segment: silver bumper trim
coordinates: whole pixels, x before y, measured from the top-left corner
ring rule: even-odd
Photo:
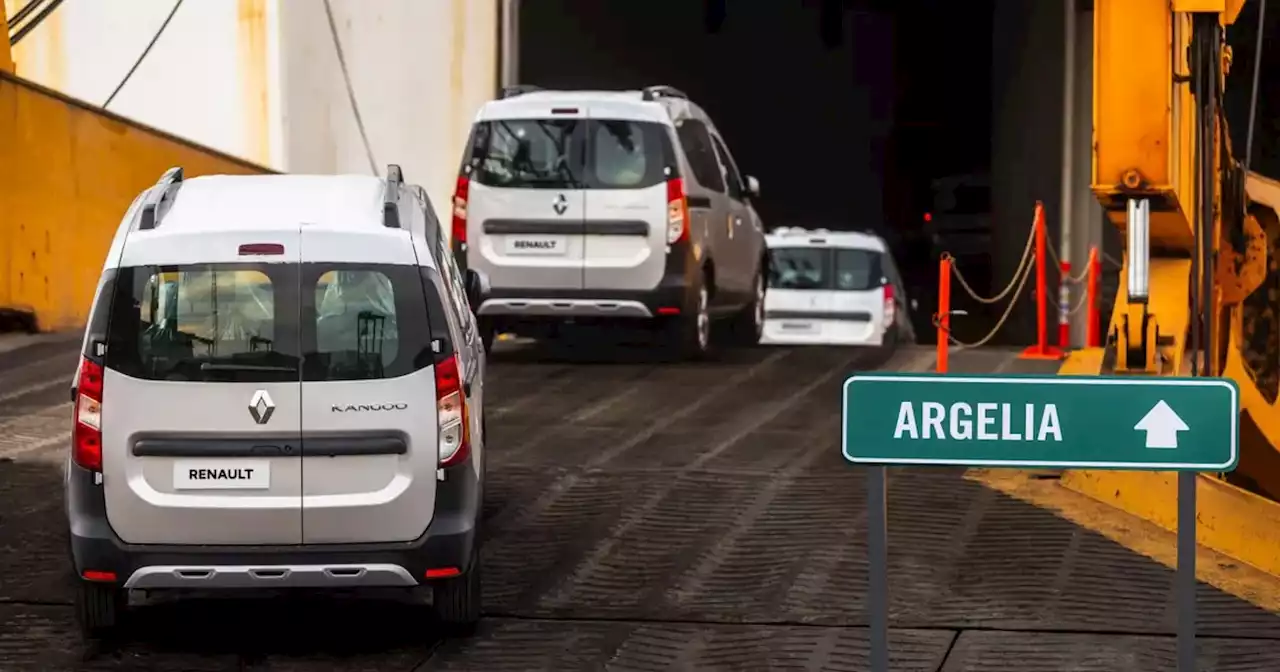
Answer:
[[[146,590],[153,589],[208,589],[411,587],[419,584],[405,568],[392,564],[349,564],[345,565],[275,565],[149,566],[138,569],[123,584],[126,589]]]
[[[652,314],[646,306],[638,301],[628,300],[582,299],[528,299],[505,298],[484,300],[476,315],[487,316],[578,317],[607,317],[652,318]]]

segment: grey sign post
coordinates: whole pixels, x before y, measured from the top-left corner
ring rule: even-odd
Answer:
[[[1195,472],[1231,472],[1238,462],[1239,426],[1239,392],[1233,380],[1216,378],[1119,377],[1115,376],[987,376],[875,373],[847,377],[843,392],[842,447],[847,461],[867,468],[870,644],[872,672],[888,672],[888,592],[887,465],[913,465],[1069,469],[1154,470],[1179,472],[1178,543],[1179,671],[1193,672],[1195,660]]]

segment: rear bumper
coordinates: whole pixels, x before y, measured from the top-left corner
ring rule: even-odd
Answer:
[[[407,542],[362,544],[254,546],[145,545],[126,544],[116,535],[107,519],[103,489],[94,483],[94,474],[70,464],[66,485],[66,505],[70,528],[70,554],[77,576],[85,576],[86,572],[105,573],[127,588],[212,590],[227,589],[408,587],[427,582],[427,570],[453,568],[464,574],[469,571],[481,510],[482,495],[472,461],[451,468],[444,481],[437,481],[436,510],[430,526],[420,538]]]
[[[764,345],[823,345],[868,346],[877,347],[884,344],[884,330],[867,322],[840,320],[809,320],[804,323],[812,328],[801,331],[788,329],[795,324],[792,320],[778,319],[766,319],[760,343]]]
[[[655,287],[642,290],[576,289],[534,289],[510,287],[492,287],[484,296],[476,315],[506,322],[576,320],[648,319],[674,314],[671,309],[681,312],[691,303],[699,266],[688,241],[672,245],[668,254],[663,276]]]

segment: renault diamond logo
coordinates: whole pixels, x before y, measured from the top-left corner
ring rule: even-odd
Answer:
[[[563,215],[567,209],[567,200],[564,194],[559,194],[553,203],[553,209],[557,215]]]
[[[275,409],[275,405],[269,394],[264,390],[258,390],[253,396],[249,404],[249,411],[253,419],[256,423],[261,425],[267,423],[271,417]]]

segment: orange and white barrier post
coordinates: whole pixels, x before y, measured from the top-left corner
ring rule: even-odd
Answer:
[[[1063,259],[1060,263],[1061,280],[1059,284],[1058,299],[1058,347],[1064,352],[1070,348],[1070,328],[1069,323],[1071,307],[1070,292],[1071,265],[1069,261]]]
[[[1037,327],[1037,343],[1025,349],[1021,355],[1022,359],[1061,359],[1062,353],[1060,349],[1049,345],[1047,336],[1046,275],[1047,250],[1046,245],[1046,228],[1043,204],[1037,201],[1034,221],[1036,254],[1035,265],[1036,275]]]
[[[936,365],[935,369],[937,373],[946,373],[948,368],[950,321],[950,312],[951,258],[945,254],[939,262],[939,278],[937,312],[935,319],[937,327]]]

